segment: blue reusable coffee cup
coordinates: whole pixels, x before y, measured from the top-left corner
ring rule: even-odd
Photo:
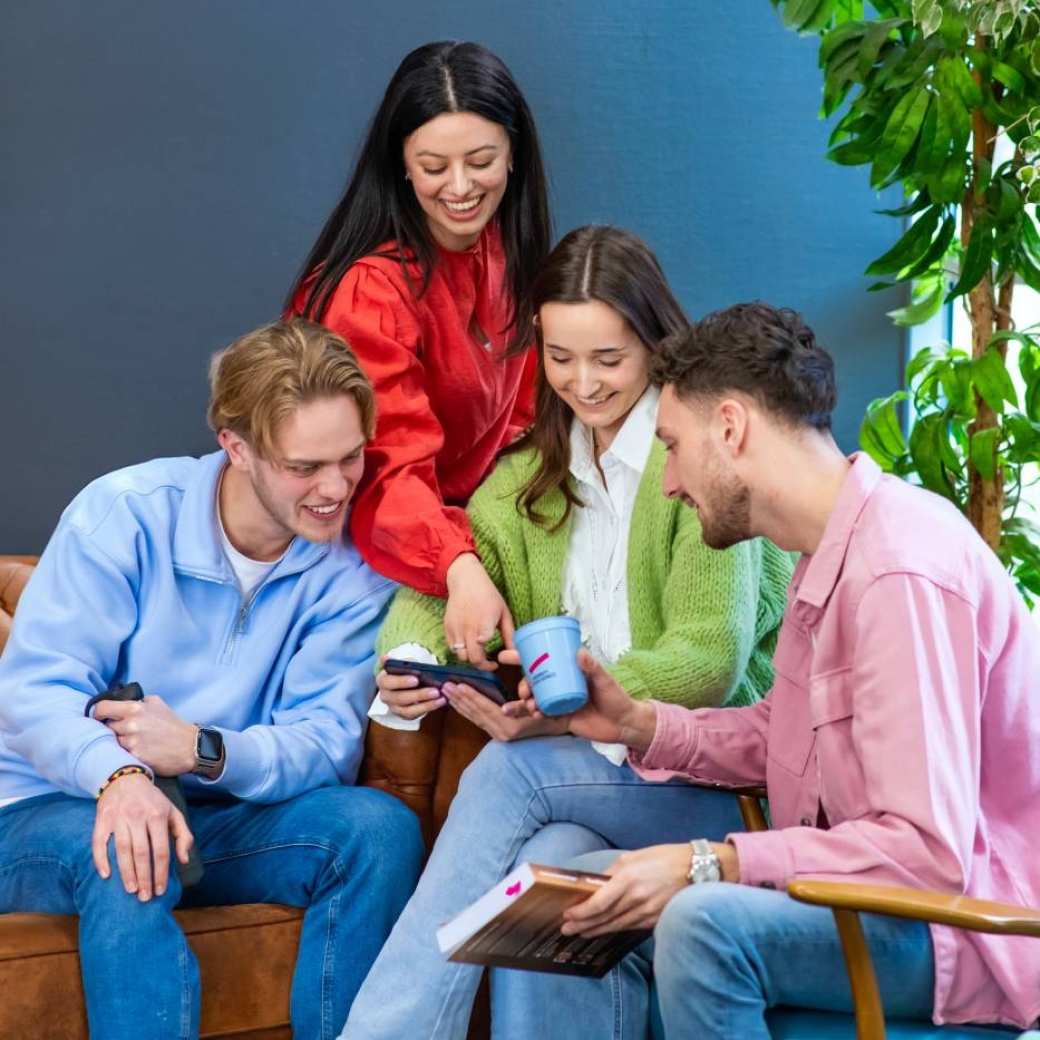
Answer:
[[[538,708],[546,715],[553,716],[567,714],[578,710],[588,702],[588,692],[586,679],[577,662],[576,656],[581,644],[579,621],[570,617],[558,616],[543,618],[526,624],[514,633],[514,642]]]

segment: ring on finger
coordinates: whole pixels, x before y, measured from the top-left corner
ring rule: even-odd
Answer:
[[[451,649],[453,650],[466,649],[466,643],[464,642],[451,643]]]

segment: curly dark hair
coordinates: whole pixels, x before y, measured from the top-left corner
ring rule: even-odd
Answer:
[[[680,397],[693,398],[713,397],[735,390],[751,396],[773,414],[793,424],[829,431],[837,394],[833,360],[797,312],[755,301],[712,312],[686,329],[673,334],[660,343],[651,360],[651,377],[657,385],[671,385]]]

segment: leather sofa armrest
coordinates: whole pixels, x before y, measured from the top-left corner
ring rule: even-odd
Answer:
[[[419,816],[427,846],[431,847],[436,834],[432,808],[441,755],[445,710],[440,710],[426,717],[418,731],[400,731],[370,721],[367,732],[365,748],[358,783],[381,789],[398,797]]]

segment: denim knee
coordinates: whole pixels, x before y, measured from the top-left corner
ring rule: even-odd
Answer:
[[[107,929],[115,932],[120,929],[146,930],[159,918],[170,915],[181,899],[182,886],[171,857],[170,874],[163,894],[154,893],[148,901],[141,901],[136,894],[127,892],[116,864],[113,843],[109,842],[109,854],[112,871],[107,879],[101,878],[91,862],[81,870],[76,886],[74,901],[81,916],[102,915]]]
[[[688,956],[694,949],[707,949],[716,955],[723,945],[719,940],[726,937],[731,930],[727,923],[732,917],[734,886],[716,883],[693,884],[679,891],[666,905],[654,930],[655,952],[655,964],[659,958],[667,963],[674,963],[681,957]]]

